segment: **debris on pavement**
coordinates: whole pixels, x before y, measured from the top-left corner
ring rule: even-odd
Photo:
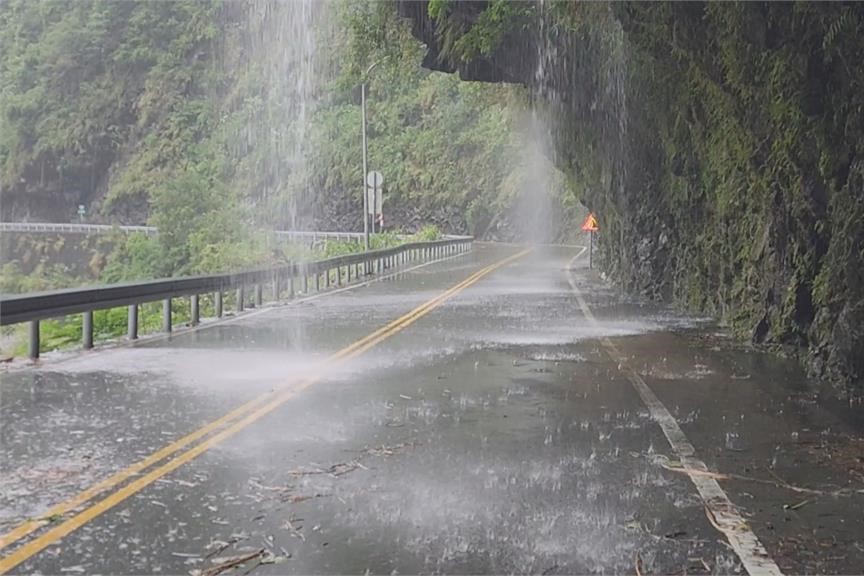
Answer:
[[[285,522],[282,527],[286,529],[294,536],[305,542],[305,536],[301,533],[299,528],[295,526],[293,522],[299,522],[303,519],[297,519],[287,518]]]
[[[217,576],[221,573],[252,560],[260,557],[265,554],[265,549],[261,548],[246,554],[224,557],[214,558],[210,561],[215,565],[203,570],[193,570],[189,572],[190,576]]]
[[[349,473],[359,468],[364,469],[368,469],[359,462],[355,461],[346,462],[334,464],[327,468],[316,467],[309,469],[294,469],[287,472],[292,476],[299,476],[323,474],[329,475],[334,477],[338,477]]]
[[[798,510],[806,505],[812,501],[808,499],[806,499],[794,504],[784,504],[783,507],[784,510]]]
[[[389,445],[382,445],[379,447],[368,447],[362,450],[364,454],[372,456],[392,456],[408,448],[413,448],[416,444],[412,442],[403,442],[398,444],[387,446]]]

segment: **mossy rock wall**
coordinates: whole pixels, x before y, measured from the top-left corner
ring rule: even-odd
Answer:
[[[430,46],[427,60],[468,80],[519,81],[531,87],[538,105],[553,119],[556,161],[575,183],[584,203],[599,217],[601,260],[607,273],[628,290],[663,299],[721,318],[741,337],[800,356],[813,375],[833,383],[841,394],[861,392],[864,387],[864,63],[864,5],[832,3],[593,3],[547,2],[492,24],[478,16],[476,3],[468,14],[461,3],[439,2],[433,19],[424,3],[396,3],[401,13],[414,21],[414,33]],[[454,41],[453,33],[500,40],[497,45],[472,46]],[[489,0],[482,9],[502,13],[505,0]]]

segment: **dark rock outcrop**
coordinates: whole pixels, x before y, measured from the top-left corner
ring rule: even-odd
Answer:
[[[440,19],[429,17],[428,2],[397,1],[398,12],[410,20],[414,35],[427,45],[425,67],[455,73],[467,80],[523,83],[550,119],[556,164],[580,187],[582,200],[600,219],[599,249],[606,272],[627,290],[665,299],[723,318],[744,339],[798,353],[813,374],[833,383],[839,393],[860,393],[864,384],[864,46],[864,4],[710,3],[583,3],[535,4],[533,25],[521,23],[505,31],[497,45],[479,54],[455,51],[453,33],[488,24],[479,14],[493,6],[487,2],[448,2]],[[450,37],[442,42],[442,24]]]

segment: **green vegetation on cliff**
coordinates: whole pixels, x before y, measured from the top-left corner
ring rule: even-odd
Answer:
[[[337,222],[340,229],[356,227],[356,216],[350,205],[360,204],[361,177],[358,169],[359,131],[361,120],[358,89],[366,70],[375,64],[368,76],[367,109],[369,144],[369,166],[385,174],[385,219],[412,230],[424,222],[433,222],[445,231],[511,239],[523,233],[513,221],[519,197],[537,169],[530,152],[530,119],[526,113],[525,91],[516,86],[467,84],[447,74],[430,73],[420,67],[423,49],[411,35],[407,23],[397,16],[391,4],[371,1],[338,4],[336,33],[328,42],[336,59],[335,80],[328,87],[326,99],[313,118],[308,187],[323,199],[315,205],[320,221]],[[548,181],[550,202],[566,213],[576,211],[576,203],[559,174],[554,174]],[[566,230],[552,226],[550,239],[566,234]],[[553,166],[546,164],[547,171],[555,172]]]
[[[79,204],[85,205],[89,221],[157,225],[159,236],[118,238],[107,257],[94,259],[90,280],[112,281],[211,272],[278,262],[288,257],[266,232],[274,228],[359,229],[362,198],[359,85],[369,64],[381,62],[368,77],[369,165],[385,174],[385,223],[389,229],[415,230],[434,223],[445,232],[511,237],[520,231],[508,225],[516,200],[536,169],[522,152],[524,91],[511,86],[470,85],[421,69],[422,48],[390,5],[377,2],[225,2],[218,0],[129,1],[125,0],[11,0],[0,4],[0,121],[0,185],[3,191],[2,219],[73,221]],[[559,205],[565,188],[561,178],[550,180]]]

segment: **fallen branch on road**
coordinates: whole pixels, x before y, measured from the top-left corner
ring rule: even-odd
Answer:
[[[787,483],[781,480],[773,480],[757,478],[742,475],[717,473],[689,468],[683,466],[675,466],[661,462],[661,467],[670,471],[687,474],[693,476],[698,476],[712,478],[716,480],[735,480],[758,483],[783,488],[800,493],[822,496],[826,495],[835,496],[847,496],[852,495],[855,491],[848,489],[840,489],[832,491],[827,491],[796,486]]]
[[[365,455],[374,456],[392,456],[408,448],[413,448],[416,444],[413,442],[404,442],[390,446],[382,445],[379,447],[368,447],[362,450]]]
[[[293,525],[291,518],[287,518],[285,522],[282,527],[288,530],[294,536],[298,538],[305,543],[305,537],[301,531]]]
[[[288,474],[294,476],[299,476],[325,474],[335,477],[338,477],[353,471],[359,468],[364,470],[368,469],[359,462],[360,461],[354,461],[334,464],[327,468],[314,468],[305,470],[301,469],[295,469],[288,471]]]
[[[256,558],[260,557],[265,554],[265,549],[261,548],[250,553],[242,555],[225,558],[219,563],[205,570],[198,571],[198,570],[189,572],[195,576],[217,576],[223,572]]]

